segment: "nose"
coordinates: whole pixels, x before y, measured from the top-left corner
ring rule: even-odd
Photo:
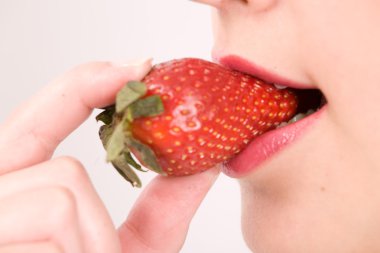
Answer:
[[[267,11],[272,8],[277,4],[279,0],[191,0],[191,1],[200,3],[215,7],[216,8],[221,9],[225,8],[226,9],[229,4],[243,4],[251,10],[255,12],[258,12]]]

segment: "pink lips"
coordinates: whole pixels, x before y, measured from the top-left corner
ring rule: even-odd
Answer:
[[[234,55],[230,55],[221,57],[214,55],[215,60],[224,66],[229,68],[238,70],[249,74],[259,78],[269,83],[278,84],[298,89],[309,89],[314,87],[308,84],[303,84],[289,80],[289,79],[281,77],[275,74],[271,73],[267,70],[238,56]]]
[[[326,106],[315,113],[297,122],[281,128],[270,131],[253,140],[246,149],[233,159],[226,163],[223,169],[224,173],[229,176],[237,178],[242,177],[259,167],[259,165],[268,160],[280,151],[293,142],[307,130],[322,114],[325,110]],[[265,70],[237,56],[227,56],[218,59],[219,63],[227,67],[251,74],[270,83],[275,83],[294,88],[309,88],[309,86],[296,83],[272,74]]]
[[[320,116],[324,112],[326,107],[324,107],[315,113],[297,122],[281,128],[267,132],[254,140],[236,157],[228,162],[223,167],[223,172],[229,176],[238,178],[246,175],[257,168],[261,163],[267,160],[294,141],[306,131]]]

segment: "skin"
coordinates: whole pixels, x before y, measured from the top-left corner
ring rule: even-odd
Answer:
[[[293,0],[199,0],[214,7],[215,54],[237,54],[279,75],[321,90],[329,102],[325,113],[302,137],[247,176],[239,179],[241,187],[243,208],[242,223],[244,238],[253,252],[380,252],[379,232],[380,228],[380,192],[377,185],[380,179],[378,152],[380,145],[380,119],[377,111],[379,98],[380,36],[378,29],[380,22],[380,2],[373,0],[356,1],[352,0],[309,1]],[[49,159],[56,145],[88,116],[92,108],[105,106],[113,101],[116,92],[127,79],[141,78],[150,66],[143,64],[136,66],[114,66],[107,63],[94,63],[79,67],[59,78],[33,99],[23,105],[0,128],[0,252],[123,252],[178,252],[185,238],[188,225],[193,214],[214,180],[217,172],[213,171],[192,177],[177,179],[156,178],[147,188],[124,224],[118,231],[113,227],[107,212],[93,188],[82,165],[74,158]],[[39,113],[41,125],[34,122],[35,111],[62,110],[61,103],[70,99],[70,111],[76,113],[65,116],[64,124],[50,128],[55,119],[46,117],[50,113]],[[158,200],[163,211],[177,205],[179,217],[173,216],[168,220],[159,219],[147,210],[154,209]],[[172,187],[183,191],[167,199],[167,194],[153,195],[158,187],[170,191]],[[195,193],[187,190],[195,181],[198,186]],[[30,154],[21,160],[16,158],[18,153]],[[185,199],[186,206],[178,205],[180,197]],[[162,235],[167,240],[161,240],[155,235]],[[54,199],[54,206],[46,202]],[[178,227],[173,234],[173,223]],[[34,219],[45,223],[35,224]],[[30,212],[30,206],[38,207]]]
[[[201,2],[215,7],[213,16],[215,40],[214,55],[236,54],[280,76],[321,90],[327,98],[328,104],[325,112],[318,121],[312,126],[295,142],[245,177],[239,179],[241,187],[243,208],[242,227],[245,241],[253,252],[380,252],[380,192],[378,188],[380,180],[380,160],[378,154],[380,146],[380,119],[378,111],[380,98],[380,46],[380,1],[366,0],[359,3],[354,0],[307,1],[301,0],[250,0],[246,1],[232,0],[218,1],[206,0]]]
[[[150,60],[130,65],[117,65],[107,62],[97,62],[81,65],[58,78],[32,98],[19,107],[0,127],[0,253],[34,252],[39,253],[63,253],[144,252],[148,253],[167,252],[179,252],[184,242],[190,221],[220,171],[216,169],[194,176],[170,179],[158,176],[147,186],[134,206],[125,222],[118,229],[114,227],[107,211],[92,185],[84,167],[75,157],[64,157],[50,159],[57,145],[89,116],[93,108],[101,108],[112,103],[115,99],[116,94],[127,81],[141,79],[151,68]],[[164,213],[177,213],[166,218],[162,219]]]

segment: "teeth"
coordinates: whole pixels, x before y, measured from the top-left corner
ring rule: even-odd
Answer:
[[[299,113],[297,114],[291,119],[287,122],[283,122],[276,127],[277,129],[280,128],[281,128],[288,125],[296,122],[310,115],[316,111],[312,109],[309,110],[305,113]]]
[[[280,85],[275,83],[274,86],[278,89],[286,89],[287,87],[288,86]]]
[[[288,125],[288,123],[287,122],[283,122],[276,127],[277,129],[280,128],[281,128]]]
[[[315,112],[315,111],[316,110],[310,109],[306,112],[306,116],[308,116]]]

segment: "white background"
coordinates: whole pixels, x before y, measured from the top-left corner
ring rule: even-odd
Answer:
[[[212,40],[209,8],[189,1],[168,0],[6,0],[0,0],[0,118],[1,122],[21,101],[26,99],[51,80],[77,64],[95,60],[113,60],[121,63],[133,59],[144,57],[154,57],[155,62],[189,56],[210,59]],[[192,223],[187,240],[181,252],[186,253],[194,252],[243,253],[248,252],[241,235],[240,226],[240,194],[237,182],[222,175],[200,208]],[[116,226],[123,221],[141,190],[133,189],[104,161],[105,155],[97,136],[98,126],[93,116],[59,146],[55,156],[66,155],[75,156],[85,165],[96,188],[108,209]],[[145,185],[154,176],[152,172],[141,177]]]

